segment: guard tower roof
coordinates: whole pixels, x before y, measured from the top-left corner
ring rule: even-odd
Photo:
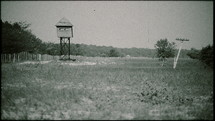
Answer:
[[[64,17],[54,26],[58,26],[56,27],[61,26],[73,26],[70,22],[69,20]]]

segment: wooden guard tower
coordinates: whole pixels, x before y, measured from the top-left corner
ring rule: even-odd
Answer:
[[[63,60],[68,60],[66,59],[70,60],[70,38],[73,37],[73,26],[69,21],[68,19],[64,18],[63,18],[56,24],[57,30],[57,37],[60,38],[60,59]]]

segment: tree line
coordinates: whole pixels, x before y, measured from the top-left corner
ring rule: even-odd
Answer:
[[[10,54],[14,53],[25,52],[43,54],[56,55],[60,55],[60,44],[58,43],[44,42],[33,34],[32,33],[30,29],[29,30],[30,25],[25,22],[20,22],[10,23],[6,21],[4,23],[1,19],[2,30],[2,34],[1,43],[2,44],[1,49],[1,53],[10,53]],[[94,45],[78,44],[71,43],[70,48],[71,52],[71,55],[76,55],[92,57],[124,57],[128,55],[132,57],[157,57],[157,53],[156,49],[138,48],[118,48],[110,46],[98,46]],[[182,50],[180,56],[182,58],[188,58],[188,57],[187,53],[191,50]]]

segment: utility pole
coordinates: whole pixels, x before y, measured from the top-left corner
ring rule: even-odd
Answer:
[[[176,59],[174,57],[174,62],[173,67],[175,70],[177,63],[180,53],[181,49],[184,41],[188,41],[190,40],[186,39],[177,38],[175,39],[181,42],[180,46]]]

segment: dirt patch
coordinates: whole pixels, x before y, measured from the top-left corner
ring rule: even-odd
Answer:
[[[87,62],[82,62],[76,61],[78,62],[62,62],[59,64],[64,65],[76,66],[89,65],[105,65],[114,64],[118,64],[115,62],[107,62],[103,61],[91,62],[85,61]]]
[[[19,65],[28,64],[46,64],[52,62],[50,61],[24,61],[26,62],[19,63]]]
[[[59,63],[62,65],[77,66],[86,65],[96,65],[98,63],[92,62],[76,62],[74,63]]]

